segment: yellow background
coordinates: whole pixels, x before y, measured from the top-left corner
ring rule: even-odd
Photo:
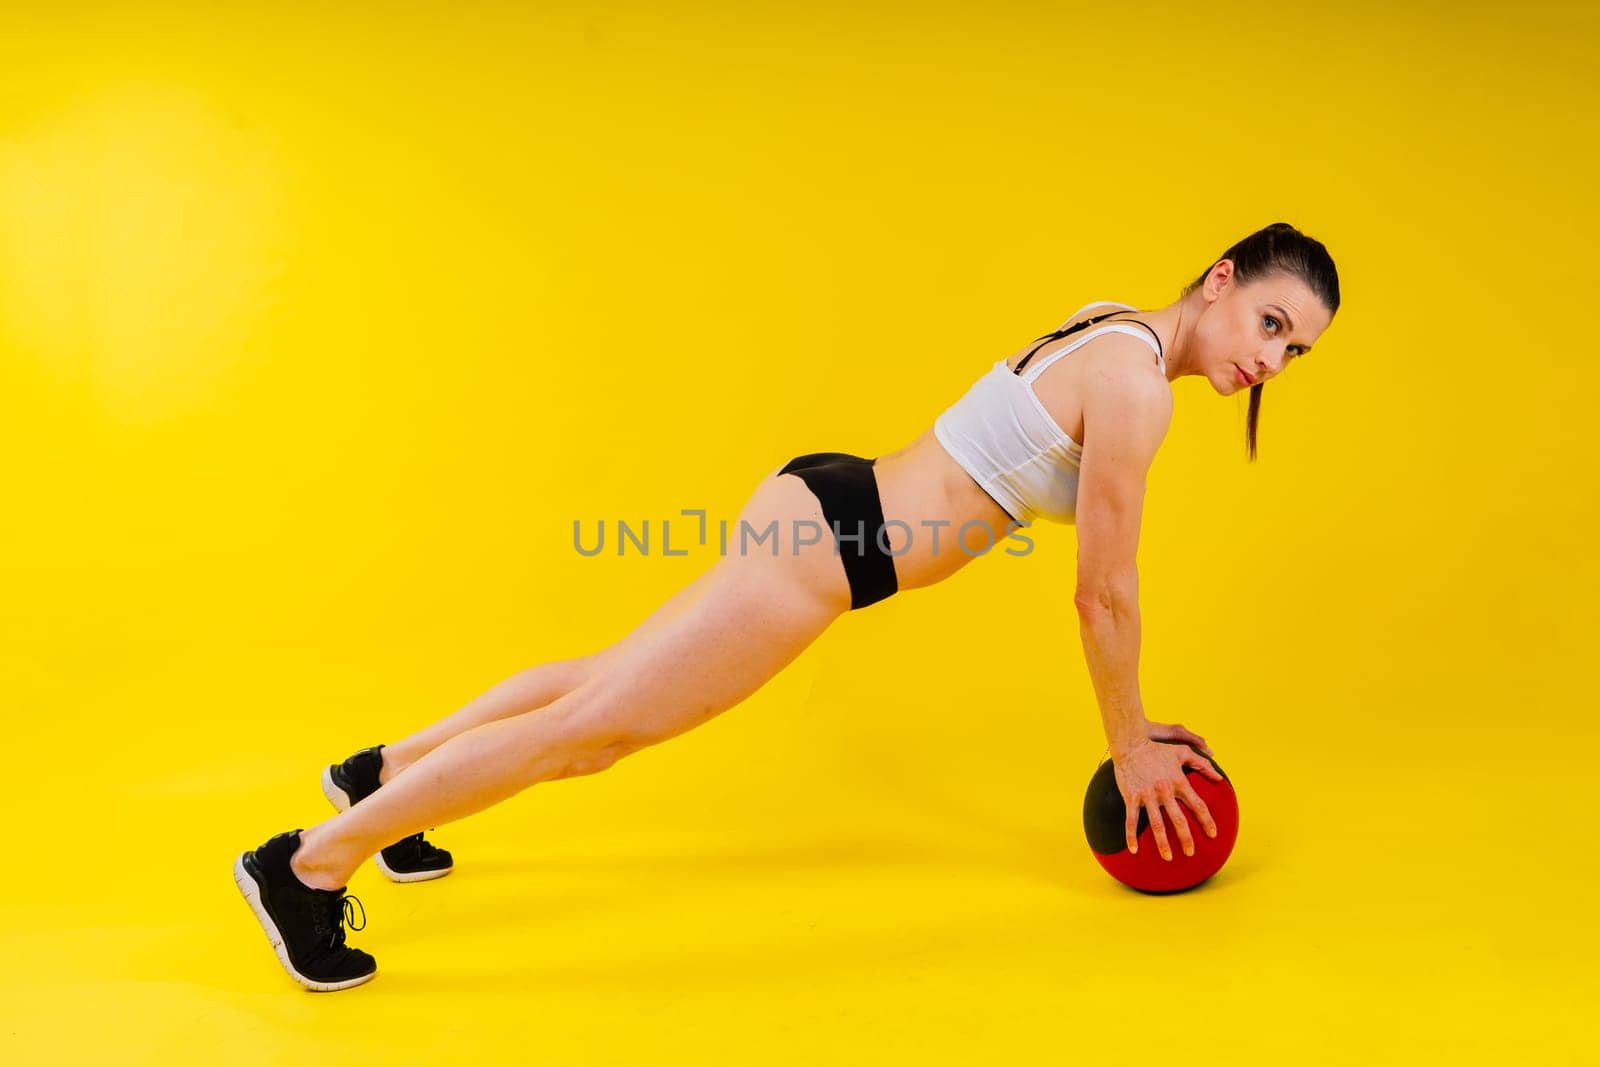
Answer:
[[[0,445],[6,457],[4,701],[8,760],[0,1053],[13,1062],[1008,1063],[1579,1060],[1592,1054],[1595,703],[1585,685],[1595,621],[1596,10],[1592,5],[954,4],[267,5],[9,3],[0,14]],[[710,724],[594,777],[550,784],[432,835],[459,859],[452,878],[413,887],[358,873],[379,979],[341,996],[303,994],[277,967],[228,876],[238,850],[327,816],[315,777],[329,760],[412,731],[522,667],[609,644],[715,557],[578,556],[571,522],[661,520],[689,507],[732,519],[759,475],[801,451],[899,448],[989,365],[1096,298],[1159,307],[1239,236],[1282,218],[1326,242],[1341,269],[1345,306],[1314,351],[1265,391],[1259,463],[1243,460],[1244,405],[1189,377],[1151,480],[1140,560],[1147,712],[1205,733],[1241,794],[1243,830],[1230,866],[1200,893],[1157,900],[1122,890],[1087,855],[1081,792],[1104,747],[1072,609],[1073,530],[1040,525],[1031,557],[994,554],[945,583],[846,617],[753,699]]]

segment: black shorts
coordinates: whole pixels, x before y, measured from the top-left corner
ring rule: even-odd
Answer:
[[[889,597],[899,589],[893,559],[887,550],[888,536],[883,531],[884,519],[874,471],[875,459],[838,452],[818,452],[794,457],[778,473],[791,473],[803,480],[821,504],[823,515],[834,534],[837,551],[842,560],[851,596],[851,610],[859,609]]]

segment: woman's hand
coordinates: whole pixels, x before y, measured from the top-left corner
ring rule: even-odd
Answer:
[[[1147,734],[1153,741],[1193,745],[1208,757],[1214,755],[1203,738],[1179,724],[1156,723],[1147,721]]]
[[[1186,856],[1194,855],[1194,843],[1187,820],[1178,804],[1179,799],[1198,817],[1208,837],[1216,838],[1217,830],[1208,808],[1187,781],[1184,768],[1191,765],[1215,781],[1222,781],[1222,776],[1208,759],[1187,746],[1190,742],[1175,744],[1150,740],[1138,742],[1119,758],[1113,756],[1114,774],[1126,806],[1125,835],[1130,852],[1136,854],[1138,819],[1141,808],[1147,810],[1156,843],[1163,859],[1170,861],[1172,856],[1162,811],[1170,817]],[[1162,729],[1183,729],[1151,723],[1151,730]]]

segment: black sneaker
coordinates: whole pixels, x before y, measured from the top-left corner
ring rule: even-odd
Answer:
[[[377,974],[373,956],[345,944],[344,922],[351,921],[351,930],[365,927],[365,915],[362,907],[360,927],[352,924],[359,898],[347,895],[345,889],[325,890],[306,886],[293,872],[289,859],[299,847],[301,829],[275,835],[258,848],[240,854],[234,865],[234,880],[265,932],[279,960],[292,979],[312,991],[337,991],[364,983]]]
[[[387,877],[396,882],[415,882],[438,878],[450,873],[453,868],[452,854],[432,845],[418,832],[385,847],[374,857],[374,861]],[[337,810],[344,812],[380,788],[379,773],[383,761],[380,750],[385,746],[380,744],[357,752],[341,763],[330,765],[322,775],[322,788],[325,795]]]

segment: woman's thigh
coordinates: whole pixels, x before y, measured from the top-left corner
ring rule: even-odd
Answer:
[[[777,522],[777,538],[740,552],[737,532],[730,530],[728,552],[620,641],[597,655],[582,715],[606,720],[605,727],[637,742],[652,743],[683,732],[742,701],[783,669],[849,608],[851,594],[830,533],[814,544],[795,545],[794,519],[822,522],[820,504],[798,477],[769,475],[758,485],[738,517],[758,532]]]
[[[702,594],[709,582],[716,567],[714,563],[656,608],[624,637],[613,644],[585,657],[591,672],[605,669],[608,664],[614,663],[620,652],[670,620],[680,616],[689,603]],[[762,494],[765,483],[772,481],[781,465],[764,478],[745,507],[746,513]]]

